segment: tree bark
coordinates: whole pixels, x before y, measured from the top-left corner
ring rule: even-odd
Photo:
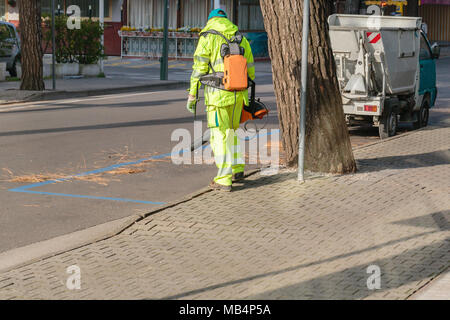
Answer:
[[[41,91],[45,89],[45,86],[43,78],[43,52],[42,47],[41,10],[41,0],[21,0],[19,4],[21,47],[21,57],[22,75],[21,90],[26,90]]]
[[[328,12],[327,0],[313,0],[311,4],[311,14],[308,63],[308,89],[306,121],[305,169],[316,172],[331,173],[348,173],[357,171],[342,106],[342,102],[336,76],[336,69],[329,38],[327,18]],[[282,133],[282,141],[288,166],[296,168],[298,160],[298,143],[300,103],[301,69],[302,17],[303,10],[302,1],[296,0],[261,0],[261,5],[265,26],[269,40],[269,51],[272,63],[274,87],[276,93],[278,114]]]
[[[348,14],[359,14],[360,4],[360,0],[346,0],[345,5],[345,13]]]

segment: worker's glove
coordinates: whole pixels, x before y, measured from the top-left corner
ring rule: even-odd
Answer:
[[[186,106],[188,111],[192,112],[190,113],[195,113],[197,102],[197,100],[195,96],[189,95]]]

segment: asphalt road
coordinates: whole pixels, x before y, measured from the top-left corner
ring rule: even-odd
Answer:
[[[190,165],[174,165],[169,156],[177,142],[171,141],[171,136],[175,129],[185,128],[192,132],[193,126],[193,116],[185,110],[186,90],[171,90],[156,92],[122,94],[23,104],[0,109],[0,252],[72,232],[141,212],[147,212],[165,203],[178,199],[207,185],[217,171],[213,164]],[[259,70],[258,94],[272,109],[268,129],[276,129],[278,125],[270,70]],[[449,82],[450,58],[439,61],[438,76],[440,91],[436,112],[431,112],[431,123],[440,122],[439,105],[450,101]],[[378,140],[377,128],[352,128],[352,142],[354,146]],[[76,174],[83,175],[72,179],[61,179]],[[146,74],[139,67],[137,73]],[[44,179],[50,179],[43,183],[37,183]],[[199,118],[205,119],[202,111]],[[186,69],[178,72],[189,73]]]
[[[171,136],[175,129],[185,128],[193,132],[193,116],[185,109],[187,90],[170,90],[155,92],[144,92],[23,104],[4,108],[0,113],[0,177],[0,252],[75,231],[140,212],[147,212],[165,203],[176,200],[207,185],[216,172],[215,166],[210,164],[196,165],[174,165],[168,155],[179,141],[171,142]],[[274,109],[270,72],[260,77],[259,95]],[[57,179],[93,171],[100,170],[95,174],[90,174],[74,179],[39,185],[32,188],[27,187],[38,179]],[[106,172],[106,166],[141,161],[135,165],[122,166]],[[276,110],[270,120],[269,128],[277,128]],[[205,119],[203,110],[197,119]],[[21,187],[26,187],[15,192],[9,190]],[[202,102],[199,109],[203,109]]]

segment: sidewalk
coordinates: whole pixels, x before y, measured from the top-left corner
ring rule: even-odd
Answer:
[[[106,77],[87,77],[56,79],[56,91],[52,90],[53,86],[51,76],[51,55],[44,55],[44,62],[45,92],[25,91],[19,90],[21,81],[8,81],[0,82],[0,105],[20,102],[45,100],[46,99],[70,98],[83,96],[98,95],[144,90],[154,90],[184,88],[188,88],[188,82],[190,74],[187,73],[182,77],[176,72],[169,73],[169,81],[160,81],[159,63],[154,61],[151,68],[147,67],[149,60],[141,59],[121,60],[120,57],[109,57],[104,62],[104,68]],[[187,66],[187,71],[192,72]]]
[[[448,268],[450,259],[450,197],[450,127],[430,127],[354,150],[360,172],[353,175],[317,178],[300,185],[296,180],[296,172],[284,171],[272,176],[252,175],[231,193],[206,192],[190,200],[157,212],[137,222],[119,234],[9,271],[0,272],[0,299],[266,299],[407,299],[424,286],[429,289],[429,282]],[[67,268],[75,264],[81,269],[81,290],[70,290],[66,288]],[[381,289],[369,290],[366,283],[371,274],[366,271],[373,264],[381,270]],[[450,300],[450,289],[444,286],[440,293]]]

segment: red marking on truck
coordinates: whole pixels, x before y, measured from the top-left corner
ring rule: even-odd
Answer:
[[[381,34],[377,34],[370,42],[371,43],[377,43],[381,38]]]
[[[378,42],[381,38],[381,34],[380,33],[376,33],[368,32],[366,34],[369,41],[369,43],[373,44]]]

